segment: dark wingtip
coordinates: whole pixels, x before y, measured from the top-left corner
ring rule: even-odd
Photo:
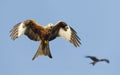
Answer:
[[[90,56],[85,56],[85,58],[90,58]]]
[[[110,63],[109,59],[107,63]]]
[[[48,57],[52,59],[52,55],[50,54]]]
[[[32,60],[33,62],[35,59],[35,57],[33,57]]]
[[[108,63],[110,63],[110,61],[108,60],[105,61]]]

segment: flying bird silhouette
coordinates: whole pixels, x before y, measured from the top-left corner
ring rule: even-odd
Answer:
[[[86,58],[90,58],[93,62],[89,64],[95,65],[98,61],[99,62],[104,61],[108,63],[109,63],[109,60],[107,59],[99,59],[94,56],[86,56]]]
[[[16,40],[14,39],[21,37],[19,36],[25,35],[30,39],[34,41],[41,41],[41,43],[36,53],[32,59],[33,60],[39,56],[42,55],[48,56],[48,57],[52,58],[52,57],[49,46],[49,41],[51,41],[55,39],[57,37],[62,37],[72,43],[75,47],[79,47],[81,43],[80,40],[80,39],[77,35],[76,31],[71,27],[69,26],[64,22],[60,21],[55,24],[55,25],[51,23],[46,26],[42,26],[34,21],[35,20],[26,20],[24,21],[19,23],[15,25],[11,31],[10,30],[11,34],[10,35],[11,39]]]

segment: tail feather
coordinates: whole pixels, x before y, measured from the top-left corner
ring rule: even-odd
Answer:
[[[49,46],[49,41],[47,45],[45,48],[46,48],[44,53],[48,56],[50,57],[48,58],[52,58],[52,57]]]
[[[41,41],[41,43],[36,53],[32,59],[32,60],[36,60],[34,59],[37,58],[37,57],[42,55],[49,56],[49,58],[53,58],[52,57],[49,46],[49,41],[48,43],[44,43],[44,41]]]

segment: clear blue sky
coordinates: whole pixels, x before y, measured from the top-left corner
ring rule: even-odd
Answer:
[[[0,36],[1,45],[0,46],[0,75],[120,75],[120,21],[120,0],[1,0],[0,3]],[[25,20],[28,19],[32,19],[36,20],[39,24],[45,25],[49,23],[55,23],[60,20],[64,21],[67,23],[77,31],[82,43],[81,47],[77,48],[76,49],[73,45],[61,38],[58,38],[50,43],[51,52],[52,52],[53,59],[49,59],[48,57],[43,56],[39,57],[34,61],[32,61],[32,58],[36,52],[37,49],[39,45],[39,42],[35,42],[30,40],[25,36],[23,36],[19,38],[14,41],[9,37],[10,33],[9,32],[12,27],[17,23]],[[110,60],[110,64],[104,63],[98,63],[94,66],[90,65],[91,60],[84,57],[87,55],[92,55],[96,56],[100,58],[107,58]]]

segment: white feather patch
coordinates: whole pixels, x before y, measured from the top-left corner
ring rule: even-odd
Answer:
[[[64,38],[66,40],[70,41],[71,37],[71,30],[69,26],[67,26],[68,28],[66,32],[64,29],[60,28],[59,32],[59,36]]]
[[[55,25],[51,23],[45,26],[44,27],[44,28],[48,28],[48,29],[54,26]]]
[[[19,37],[25,33],[26,28],[24,24],[25,23],[21,23],[18,28],[18,37]]]

